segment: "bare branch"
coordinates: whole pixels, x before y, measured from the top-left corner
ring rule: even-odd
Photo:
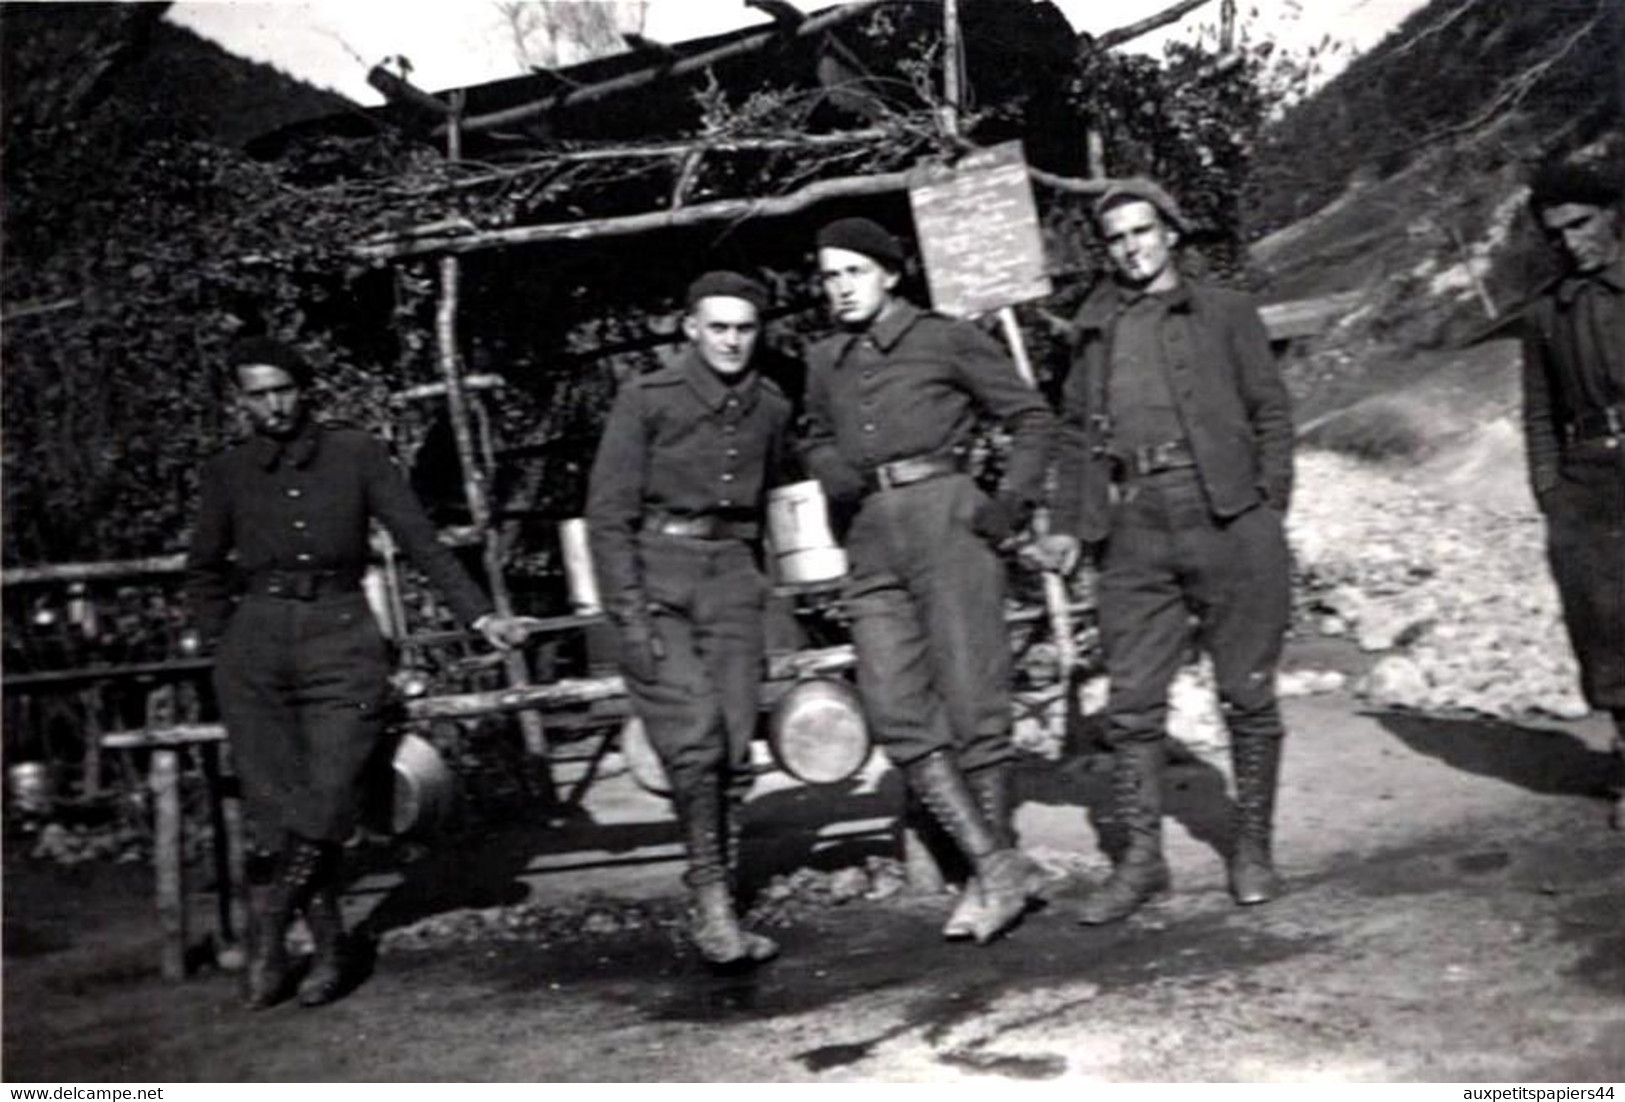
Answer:
[[[1211,0],[1183,0],[1160,12],[1136,22],[1104,33],[1096,38],[1092,45],[1095,50],[1104,50],[1114,48],[1182,19],[1186,15],[1209,2]]]

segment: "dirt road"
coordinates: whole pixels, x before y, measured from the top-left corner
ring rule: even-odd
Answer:
[[[939,1081],[992,1076],[1015,1080],[1625,1080],[1625,837],[1606,830],[1604,729],[1600,722],[1528,727],[1368,713],[1339,695],[1292,701],[1278,852],[1292,893],[1267,907],[1237,910],[1224,892],[1221,859],[1227,807],[1222,770],[1198,759],[1172,771],[1168,833],[1176,896],[1119,927],[1083,930],[1068,919],[1066,892],[1001,942],[982,949],[938,940],[946,899],[898,897],[805,909],[782,930],[783,958],[750,976],[715,976],[673,950],[669,927],[607,922],[602,933],[556,941],[490,939],[380,955],[370,979],[345,1001],[315,1012],[288,1006],[252,1015],[237,1009],[234,977],[208,972],[179,987],[161,985],[144,869],[31,867],[9,852],[6,876],[4,1075],[8,1081],[183,1080]],[[607,781],[588,802],[594,821],[510,838],[361,878],[347,904],[383,929],[455,907],[566,899],[590,888],[658,910],[675,891],[674,834],[656,801]],[[874,785],[831,792],[765,790],[751,808],[760,879],[809,860],[829,869],[853,865],[889,844],[871,829],[895,803],[894,781],[881,774]],[[1104,776],[1036,761],[1022,772],[1019,823],[1027,844],[1053,863],[1080,852],[1101,868],[1092,822],[1105,797]]]

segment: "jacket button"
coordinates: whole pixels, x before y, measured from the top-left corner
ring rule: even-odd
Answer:
[[[298,498],[302,496],[302,490],[297,487],[289,487],[286,491],[286,496],[290,498]]]
[[[721,475],[721,480],[726,483],[734,480],[734,474],[730,472],[726,472]]]
[[[303,552],[296,555],[296,561],[306,563],[312,561],[312,556],[308,553],[303,553]]]
[[[302,519],[297,519],[292,522],[292,528],[298,531],[304,531],[307,527],[307,522]]]

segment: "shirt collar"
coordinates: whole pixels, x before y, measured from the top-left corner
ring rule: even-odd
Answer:
[[[302,469],[309,466],[314,459],[319,448],[320,440],[319,428],[315,422],[307,418],[296,435],[286,440],[278,440],[263,434],[256,434],[250,444],[255,462],[266,471],[275,471],[285,459],[295,468]]]
[[[1622,249],[1621,255],[1609,266],[1585,275],[1572,275],[1562,279],[1557,285],[1556,296],[1560,304],[1565,307],[1570,306],[1584,288],[1591,285],[1599,285],[1617,294],[1625,291],[1625,249]]]
[[[869,326],[868,334],[881,349],[889,351],[915,323],[923,312],[912,303],[900,298],[893,301],[891,308]]]
[[[1191,312],[1195,306],[1195,300],[1188,282],[1182,280],[1172,291],[1150,294],[1126,288],[1114,281],[1108,280],[1097,285],[1086,298],[1074,320],[1074,330],[1104,330],[1124,311],[1148,298],[1160,303],[1170,312]]]
[[[713,411],[721,410],[730,397],[738,396],[743,410],[748,410],[754,402],[758,391],[757,374],[753,366],[748,366],[743,377],[738,383],[730,385],[704,362],[697,351],[691,347],[685,351],[682,363],[684,377],[689,385],[704,404]]]

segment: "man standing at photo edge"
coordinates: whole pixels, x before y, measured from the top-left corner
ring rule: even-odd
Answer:
[[[944,937],[989,941],[1018,921],[1043,881],[1038,868],[1017,848],[1012,822],[1010,661],[1001,549],[1023,528],[1042,489],[1054,417],[1037,393],[1025,385],[998,345],[973,325],[924,312],[898,295],[904,252],[894,236],[867,218],[846,218],[824,225],[816,239],[820,279],[840,331],[810,350],[803,461],[837,509],[855,510],[845,542],[852,566],[843,592],[858,657],[858,681],[866,719],[885,752],[970,863],[975,873],[943,930]],[[984,494],[963,467],[979,412],[997,419],[1011,435],[1010,456],[996,497]]]
[[[1257,309],[1247,295],[1185,281],[1174,256],[1187,222],[1174,199],[1151,181],[1134,180],[1110,188],[1093,211],[1114,273],[1086,299],[1078,314],[1072,369],[1064,384],[1053,533],[1039,542],[1039,559],[1052,568],[1071,570],[1084,543],[1099,546],[1099,622],[1110,688],[1106,710],[1107,738],[1113,748],[1114,819],[1126,835],[1126,847],[1107,882],[1085,899],[1077,917],[1086,926],[1121,920],[1171,883],[1162,848],[1162,787],[1169,685],[1187,653],[1193,613],[1199,642],[1211,656],[1231,742],[1235,792],[1235,841],[1228,868],[1230,892],[1241,905],[1263,903],[1281,891],[1272,858],[1272,822],[1284,730],[1275,691],[1275,675],[1290,615],[1290,567],[1283,526],[1292,483],[1291,406]]]
[[[361,776],[384,738],[383,708],[390,674],[386,648],[360,586],[369,555],[368,522],[379,520],[447,600],[458,617],[499,649],[521,642],[530,629],[526,618],[501,617],[447,549],[381,442],[364,431],[315,422],[306,405],[312,370],[297,350],[268,338],[248,338],[232,347],[225,362],[239,407],[251,423],[254,435],[212,457],[203,470],[198,517],[188,555],[188,591],[205,644],[217,647],[214,682],[235,765],[256,829],[278,845],[273,882],[254,916],[246,981],[249,1008],[262,1009],[283,999],[290,976],[285,937],[294,918],[305,917],[316,955],[297,992],[300,1004],[314,1007],[336,999],[346,982],[340,893],[342,846],[355,830]]]
[[[1526,314],[1524,336],[1524,421],[1529,477],[1540,510],[1546,519],[1548,561],[1560,595],[1566,627],[1581,670],[1582,691],[1589,706],[1611,713],[1615,730],[1613,827],[1625,831],[1625,251],[1621,241],[1625,226],[1625,184],[1616,165],[1557,163],[1538,171],[1530,189],[1529,209],[1564,265],[1564,274],[1543,292]]]

